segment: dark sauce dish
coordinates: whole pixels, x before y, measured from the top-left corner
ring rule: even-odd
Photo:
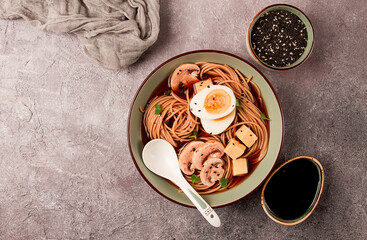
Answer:
[[[308,218],[314,210],[320,199],[324,183],[324,171],[322,166],[319,161],[312,157],[306,156],[298,156],[287,161],[272,173],[264,185],[261,195],[261,204],[265,212],[271,219],[280,224],[285,225],[295,225],[302,222]]]
[[[314,31],[310,20],[301,10],[293,6],[285,4],[275,4],[267,7],[257,13],[250,24],[248,29],[247,44],[248,50],[251,56],[261,65],[272,70],[287,70],[295,68],[305,62],[312,52],[314,44]]]

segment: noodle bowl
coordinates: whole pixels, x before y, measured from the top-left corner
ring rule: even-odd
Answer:
[[[224,191],[233,187],[244,180],[256,167],[264,158],[267,154],[269,141],[269,122],[262,117],[262,114],[266,116],[266,107],[259,88],[252,80],[251,76],[247,77],[237,70],[225,65],[206,62],[198,62],[196,63],[200,68],[200,73],[198,77],[201,81],[210,77],[214,85],[222,85],[231,88],[240,106],[236,108],[236,115],[232,123],[225,131],[217,135],[212,135],[206,132],[201,125],[200,120],[190,110],[190,103],[193,97],[193,91],[187,89],[184,94],[178,94],[172,91],[168,92],[169,88],[168,83],[163,91],[153,95],[150,100],[144,111],[144,117],[143,121],[146,132],[141,134],[147,134],[148,139],[165,139],[174,146],[178,154],[182,151],[186,143],[193,141],[196,133],[198,133],[197,140],[204,141],[215,140],[221,142],[225,147],[231,139],[235,137],[235,132],[244,124],[250,128],[257,137],[257,141],[242,154],[241,158],[247,158],[249,163],[250,173],[244,176],[233,176],[233,166],[232,161],[229,156],[225,154],[222,158],[223,162],[224,173],[223,178],[228,180],[226,187],[222,187],[219,181],[212,186],[206,186],[200,181],[192,182],[190,175],[183,174],[185,177],[200,194],[207,194]],[[157,115],[156,110],[156,105],[160,106],[161,111]],[[195,175],[199,175],[201,170],[195,169]]]

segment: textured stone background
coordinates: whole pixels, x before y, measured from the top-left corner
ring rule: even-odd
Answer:
[[[367,239],[367,160],[366,156],[367,128],[367,69],[366,64],[367,18],[367,2],[358,0],[315,1],[307,0],[285,1],[302,9],[308,14],[315,27],[316,43],[311,57],[300,68],[286,72],[274,72],[260,68],[274,86],[283,108],[285,120],[285,140],[278,164],[297,155],[315,156],[323,164],[326,174],[325,189],[318,207],[306,222],[292,227],[281,226],[269,219],[260,207],[260,190],[240,202],[217,210],[224,225],[218,229],[210,228],[196,210],[177,205],[160,196],[146,184],[135,168],[128,151],[126,126],[129,107],[134,93],[148,74],[163,61],[185,51],[201,49],[214,49],[228,51],[253,62],[247,52],[245,43],[247,27],[252,18],[260,9],[276,1],[211,1],[167,1],[161,0],[161,31],[157,43],[146,52],[137,63],[121,71],[105,70],[85,57],[75,36],[71,35],[57,35],[40,31],[23,20],[15,21],[0,20],[0,239],[241,239]]]

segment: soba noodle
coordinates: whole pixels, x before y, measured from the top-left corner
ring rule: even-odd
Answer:
[[[259,162],[264,158],[267,152],[269,136],[268,127],[268,122],[261,118],[261,114],[265,107],[261,95],[260,91],[256,84],[252,81],[252,77],[247,78],[238,71],[226,65],[204,62],[195,63],[200,66],[200,79],[211,78],[214,84],[224,85],[232,89],[241,107],[237,107],[236,112],[236,116],[233,122],[223,133],[216,135],[212,135],[206,134],[204,130],[200,125],[199,119],[190,112],[190,102],[193,94],[186,90],[186,97],[177,96],[173,91],[168,95],[163,94],[152,99],[146,109],[144,115],[144,121],[145,127],[150,139],[165,139],[175,147],[178,153],[182,148],[184,143],[194,140],[193,136],[195,131],[199,133],[198,140],[215,140],[220,141],[225,147],[230,139],[234,138],[236,130],[244,124],[251,128],[258,138],[251,148],[248,148],[241,157],[247,158],[251,169],[256,167]],[[226,155],[222,156],[225,172],[223,177],[228,180],[228,185],[224,188],[218,183],[210,187],[203,185],[200,181],[192,183],[190,176],[184,174],[186,178],[200,194],[206,194],[223,191],[236,185],[244,177],[233,176],[232,169],[232,160]],[[159,115],[155,113],[155,107],[157,103],[162,109]],[[195,170],[195,174],[199,176],[201,170]]]

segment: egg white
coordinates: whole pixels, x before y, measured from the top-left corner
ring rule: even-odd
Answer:
[[[233,110],[233,111],[222,119],[217,119],[211,120],[205,119],[201,119],[201,123],[203,127],[206,132],[212,135],[216,135],[221,133],[227,129],[228,127],[233,121],[236,115],[236,109]]]
[[[208,85],[207,88],[206,88],[202,90],[193,97],[190,103],[190,109],[193,114],[201,119],[205,119],[210,120],[221,118],[226,116],[232,112],[235,109],[236,105],[236,99],[232,90],[228,87],[220,85]],[[214,114],[207,112],[204,106],[205,99],[208,94],[213,90],[215,90],[216,89],[222,89],[228,93],[231,99],[230,105],[228,109],[222,113],[218,114]]]

